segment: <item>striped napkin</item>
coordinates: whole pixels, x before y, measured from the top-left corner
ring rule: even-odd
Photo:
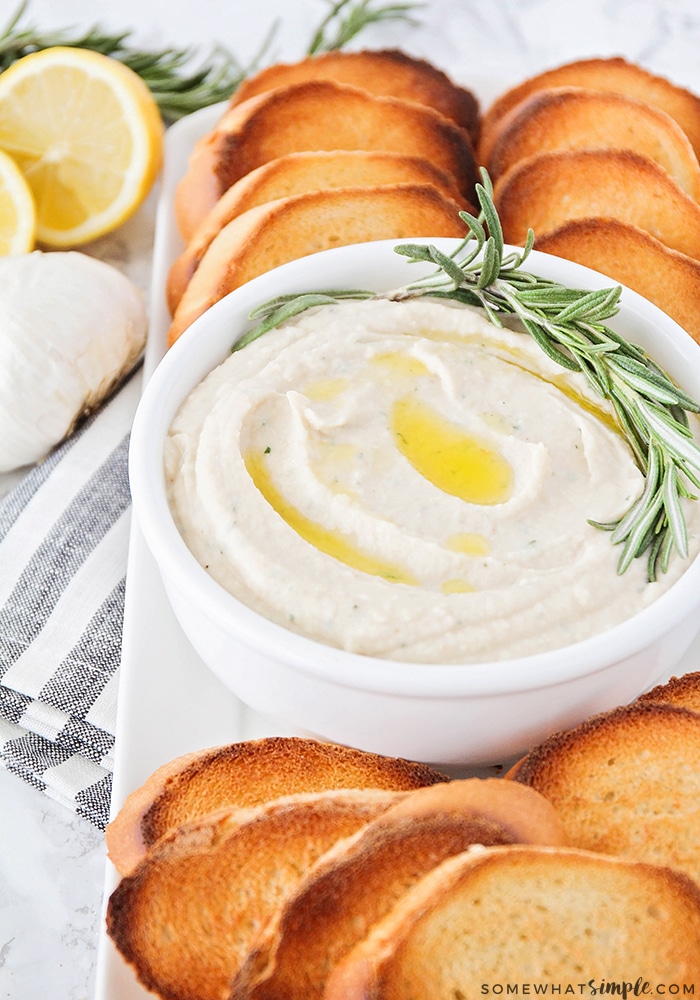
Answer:
[[[127,554],[131,511],[127,467],[129,433],[140,392],[140,370],[89,420],[42,463],[35,467],[0,501],[0,764],[104,830],[109,816]]]

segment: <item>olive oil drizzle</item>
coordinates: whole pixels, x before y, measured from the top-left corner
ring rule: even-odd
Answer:
[[[388,423],[395,447],[417,473],[439,490],[468,504],[490,506],[506,502],[512,494],[514,474],[509,462],[488,442],[468,433],[464,427],[421,400],[415,391],[417,384],[433,376],[429,366],[414,354],[411,346],[405,351],[394,349],[370,355],[368,373],[370,378],[389,378],[399,392],[389,410]],[[274,484],[265,455],[251,450],[244,461],[254,483],[271,506],[303,539],[320,551],[357,570],[395,582],[416,585],[417,581],[406,569],[379,559],[364,551],[340,533],[328,529],[304,515],[289,502]],[[496,345],[498,356],[501,361],[551,385],[619,434],[619,429],[611,414],[571,386],[566,376],[539,373],[530,365],[527,355],[503,340]],[[361,453],[356,443],[324,439],[315,473],[325,480],[338,462],[347,469]],[[334,402],[354,384],[354,379],[344,376],[316,380],[305,385],[302,392],[310,400],[322,403]],[[488,541],[482,534],[462,532],[448,537],[443,544],[446,550],[471,557],[484,557],[491,551]],[[467,579],[457,577],[444,580],[440,587],[443,594],[469,593],[476,589]],[[469,344],[485,349],[487,345],[475,338],[452,338],[448,331],[430,330],[430,340],[455,344]],[[332,476],[328,485],[334,492],[357,496],[338,476]]]
[[[435,410],[412,397],[403,397],[394,402],[391,412],[391,428],[397,448],[417,471],[440,490],[469,503],[481,505],[492,505],[505,502],[512,493],[513,473],[510,464],[496,451],[487,444],[466,433],[462,427],[447,420]]]
[[[369,574],[379,576],[389,581],[413,585],[417,582],[411,573],[399,566],[382,560],[356,547],[350,540],[307,517],[285,498],[275,485],[270,474],[264,454],[257,451],[251,451],[245,457],[246,468],[253,482],[264,498],[286,523],[302,538],[320,551],[353,568]]]
[[[363,289],[336,289],[278,295],[250,312],[251,326],[232,347],[237,350],[309,308],[335,304],[347,300],[386,299],[399,302],[413,297],[431,296],[482,308],[487,318],[498,327],[503,327],[502,316],[517,316],[528,336],[558,365],[583,375],[593,389],[612,404],[618,425],[644,477],[644,489],[619,519],[607,523],[591,520],[590,525],[611,532],[611,542],[622,547],[617,570],[622,575],[634,559],[646,556],[648,580],[667,570],[674,550],[682,559],[688,556],[688,532],[682,500],[698,501],[700,490],[700,448],[691,430],[688,414],[700,412],[700,403],[685,393],[649,355],[604,323],[617,313],[622,289],[620,285],[594,290],[571,288],[522,269],[534,246],[535,234],[530,229],[523,248],[507,247],[493,197],[493,187],[487,171],[481,168],[482,182],[474,187],[481,208],[478,217],[465,210],[458,213],[469,232],[449,255],[433,244],[397,244],[393,250],[414,263],[433,264],[435,271],[402,286],[382,293]]]

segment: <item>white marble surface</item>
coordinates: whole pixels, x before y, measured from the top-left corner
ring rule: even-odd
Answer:
[[[700,6],[696,0],[427,0],[415,13],[422,24],[383,26],[365,34],[367,45],[394,45],[430,58],[461,82],[491,80],[495,91],[544,68],[582,56],[622,54],[700,93]],[[100,928],[105,857],[102,834],[10,773],[0,771],[0,1000],[32,1000],[49,996],[58,1000],[85,1000],[94,996],[97,940]],[[329,9],[326,0],[260,0],[255,6],[241,0],[202,0],[188,4],[181,0],[121,0],[98,11],[93,0],[31,0],[27,16],[45,28],[70,25],[89,26],[96,22],[115,29],[133,29],[135,40],[145,45],[197,45],[203,54],[214,41],[224,41],[244,63],[255,55],[275,18],[281,21],[274,48],[274,57],[293,59],[302,55],[312,29]],[[137,281],[147,283],[149,216],[142,216],[138,226],[129,226],[115,241],[124,268],[138,268]],[[13,0],[0,0],[0,24],[4,24],[18,5]]]

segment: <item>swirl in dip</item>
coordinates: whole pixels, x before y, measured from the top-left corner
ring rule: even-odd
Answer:
[[[164,454],[169,500],[178,528],[195,557],[224,588],[265,617],[319,641],[354,652],[396,660],[451,663],[504,659],[560,647],[596,634],[635,614],[671,585],[687,564],[677,557],[657,583],[646,582],[646,559],[637,559],[623,575],[616,573],[620,549],[588,519],[609,523],[619,517],[642,490],[643,478],[606,405],[581,375],[564,370],[549,359],[527,334],[491,325],[479,310],[423,297],[400,303],[383,300],[349,302],[310,311],[231,355],[190,393],[173,421]],[[691,555],[700,549],[699,504],[687,505]]]

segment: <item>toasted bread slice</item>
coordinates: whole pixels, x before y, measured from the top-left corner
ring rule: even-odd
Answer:
[[[169,270],[166,292],[168,305],[172,314],[209,244],[225,224],[249,209],[273,200],[314,190],[342,187],[370,187],[398,183],[431,184],[458,204],[461,196],[452,178],[422,157],[363,150],[337,150],[333,151],[304,151],[279,157],[251,171],[225,191],[199,225],[183,252]]]
[[[247,281],[288,261],[330,248],[380,239],[402,239],[424,235],[432,237],[463,237],[467,229],[459,216],[459,206],[442,195],[431,185],[411,185],[407,184],[362,188],[341,188],[314,191],[270,202],[247,211],[223,227],[205,252],[176,309],[168,335],[170,345],[202,314],[225,295]]]
[[[494,186],[494,197],[507,242],[523,245],[529,227],[539,238],[572,219],[599,217],[612,218],[642,228],[666,245],[696,259],[700,259],[700,205],[682,191],[667,173],[649,158],[627,150],[588,149],[543,154],[521,161],[497,180]]]
[[[696,341],[700,342],[700,261],[671,249],[640,228],[612,219],[590,218],[570,221],[536,239],[535,244],[537,249],[578,263],[596,270],[639,293],[662,309],[686,330]]]
[[[252,96],[277,88],[313,79],[326,79],[364,89],[378,96],[388,96],[429,106],[465,129],[475,142],[478,138],[480,114],[479,102],[471,91],[452,82],[446,74],[427,61],[413,57],[399,50],[368,50],[353,52],[335,50],[301,60],[292,64],[275,64],[244,80],[234,94],[231,103],[238,104]]]
[[[329,972],[391,908],[411,885],[438,863],[476,843],[486,845],[526,842],[564,845],[564,830],[551,804],[528,788],[529,795],[511,794],[514,788],[524,791],[527,786],[495,779],[467,779],[416,790],[352,836],[340,842],[323,855],[261,934],[233,984],[232,995],[257,1000],[321,1000]]]
[[[674,705],[688,709],[700,714],[700,672],[696,671],[684,675],[672,677],[666,684],[658,685],[639,697],[638,702],[654,702]]]
[[[533,93],[555,87],[579,87],[623,94],[659,108],[664,111],[678,123],[687,135],[700,161],[700,98],[690,91],[674,84],[668,80],[620,57],[577,60],[551,69],[532,77],[509,89],[492,103],[483,116],[479,149],[480,161],[487,162],[502,122],[507,112]]]
[[[142,785],[131,793],[106,830],[106,843],[110,859],[121,875],[131,871],[157,841],[180,826],[203,818],[208,814],[227,808],[251,808],[285,795],[345,788],[363,789],[410,790],[448,780],[446,776],[424,764],[299,737],[269,737],[205,749],[178,757],[157,769]]]
[[[666,170],[683,190],[696,200],[700,194],[700,168],[698,160],[685,132],[668,114],[648,104],[622,95],[578,88],[555,88],[537,92],[519,104],[504,118],[499,135],[492,148],[487,166],[493,180],[522,160],[541,153],[588,148],[630,149],[649,157]]]
[[[427,106],[388,97],[377,97],[366,91],[325,80],[312,80],[262,93],[228,110],[211,133],[199,140],[191,154],[186,172],[176,188],[174,206],[177,223],[185,240],[191,238],[197,226],[225,190],[247,173],[263,164],[288,153],[309,150],[370,150],[418,156],[429,154],[430,161],[453,178],[462,196],[471,203],[477,174],[476,160],[472,143],[466,131]]]
[[[631,996],[634,982],[674,983],[681,992],[700,980],[700,891],[687,877],[666,868],[574,849],[517,845],[474,849],[448,859],[421,879],[336,969],[329,981],[324,1000],[388,1000],[429,997],[433,1000],[475,997],[510,986],[529,984],[524,992],[575,989],[574,984],[583,982],[601,992],[621,993],[625,983]]]
[[[508,777],[528,785],[547,797],[559,814],[571,845],[608,854],[625,856],[678,868],[700,882],[700,713],[683,708],[649,701],[641,701],[595,716],[570,731],[557,733],[532,750],[508,772]]]
[[[143,986],[170,1000],[220,1000],[228,996],[229,985],[262,926],[297,885],[304,873],[339,838],[349,836],[407,793],[372,790],[345,790],[287,797],[253,810],[228,810],[183,827],[154,846],[134,871],[121,880],[109,899],[106,929]]]

